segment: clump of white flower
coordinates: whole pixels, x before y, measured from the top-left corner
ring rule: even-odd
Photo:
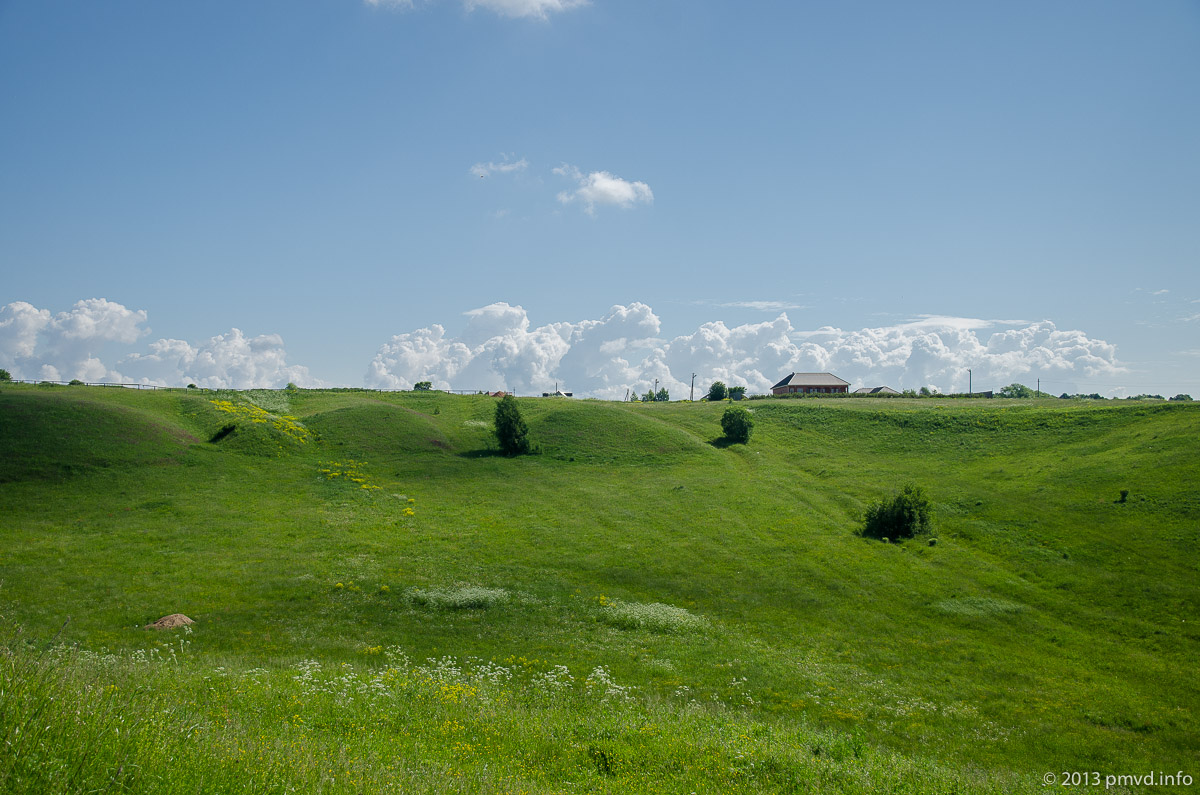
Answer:
[[[706,624],[705,619],[692,613],[685,609],[661,603],[638,603],[607,599],[602,603],[601,618],[608,623],[624,629],[644,629],[656,632],[669,633],[682,633],[702,630]]]
[[[410,588],[406,593],[406,597],[410,603],[420,606],[451,610],[472,609],[486,609],[508,601],[509,595],[507,590],[499,588],[488,588],[468,585],[455,588],[432,588],[428,589]]]

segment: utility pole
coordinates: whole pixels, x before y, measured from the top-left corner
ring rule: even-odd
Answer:
[[[972,372],[971,368],[968,368],[969,380],[969,394],[973,394],[972,381]]]
[[[694,384],[697,374],[693,373],[691,377],[691,388],[689,398],[689,402],[694,402]]]

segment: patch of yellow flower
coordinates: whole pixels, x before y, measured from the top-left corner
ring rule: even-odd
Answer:
[[[383,487],[369,483],[367,474],[363,470],[367,462],[348,460],[344,462],[323,462],[320,472],[328,481],[341,480],[358,485],[361,490],[378,490]]]
[[[223,399],[211,399],[210,402],[217,410],[238,420],[245,420],[257,424],[268,424],[278,431],[299,443],[304,444],[310,440],[312,433],[300,423],[296,417],[289,415],[278,415],[272,414],[254,404],[235,402]]]
[[[469,684],[461,682],[452,682],[450,683],[442,684],[439,689],[439,696],[441,701],[445,703],[460,703],[471,697],[475,696],[478,692],[477,688]]]

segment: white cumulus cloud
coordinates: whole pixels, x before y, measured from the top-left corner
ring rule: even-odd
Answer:
[[[451,337],[441,324],[395,336],[380,348],[365,377],[367,387],[409,388],[418,381],[430,380],[441,389],[505,389],[526,395],[552,390],[555,383],[579,395],[619,400],[628,389],[641,394],[657,382],[677,398],[687,396],[692,372],[698,373],[697,387],[719,380],[760,393],[791,372],[833,372],[857,386],[887,385],[897,389],[929,387],[945,392],[966,391],[970,368],[974,389],[998,388],[1033,373],[1049,382],[1066,383],[1125,372],[1117,359],[1115,347],[1077,330],[1060,330],[1049,320],[1008,328],[980,319],[932,316],[889,326],[851,330],[828,327],[805,331],[796,330],[784,312],[771,321],[729,327],[719,320],[703,324],[691,333],[668,339],[660,338],[661,321],[645,303],[612,307],[602,318],[532,327],[525,309],[500,302],[466,313],[467,323],[460,333]]]
[[[322,382],[312,377],[306,367],[287,364],[283,340],[278,334],[266,334],[248,338],[236,327],[227,333],[215,336],[196,346],[178,339],[161,339],[149,344],[149,353],[132,353],[120,361],[122,372],[140,382],[167,385],[182,385],[193,383],[205,388],[281,388],[291,381],[302,387],[322,386]]]
[[[560,202],[566,204],[577,202],[581,203],[588,214],[594,214],[596,205],[611,205],[628,209],[637,204],[649,204],[653,202],[653,192],[647,183],[639,181],[630,182],[605,171],[596,171],[585,174],[574,166],[565,164],[552,170],[554,173],[575,181],[576,185],[575,189],[560,192],[557,197]]]
[[[0,309],[0,364],[16,378],[117,383],[121,382],[179,386],[189,383],[215,388],[281,387],[291,380],[301,386],[318,386],[322,383],[310,376],[306,368],[287,364],[283,341],[278,335],[262,335],[247,339],[238,328],[194,346],[183,340],[162,339],[149,343],[147,352],[130,351],[130,347],[149,334],[146,310],[134,310],[102,298],[80,300],[68,311],[55,314],[25,302],[13,302]],[[119,359],[115,367],[108,366],[102,357]]]
[[[500,163],[490,161],[486,163],[476,163],[469,169],[469,173],[480,178],[495,174],[507,174],[525,170],[529,166],[528,161],[524,158],[517,160],[511,160],[509,155],[505,155]]]
[[[54,314],[45,309],[38,309],[25,302],[13,302],[0,309],[0,364],[18,378],[56,380],[80,379],[89,381],[110,380],[117,374],[109,370],[98,357],[101,352],[112,344],[132,344],[150,331],[142,326],[148,317],[144,310],[130,310],[120,304],[100,298],[78,301],[70,310]]]

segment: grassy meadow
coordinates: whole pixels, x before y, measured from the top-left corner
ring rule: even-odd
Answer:
[[[1047,792],[1045,774],[1110,776],[1184,773],[1200,780],[1200,405],[1056,400],[748,400],[756,426],[747,446],[720,441],[721,404],[520,400],[538,455],[501,458],[491,436],[495,399],[428,392],[136,390],[6,384],[0,398],[0,792],[418,792],[422,793]],[[887,544],[856,535],[865,508],[909,482],[923,486],[935,504],[934,536]],[[142,627],[171,612],[192,617],[193,627],[159,632]],[[1124,779],[1106,791],[1149,791]]]

